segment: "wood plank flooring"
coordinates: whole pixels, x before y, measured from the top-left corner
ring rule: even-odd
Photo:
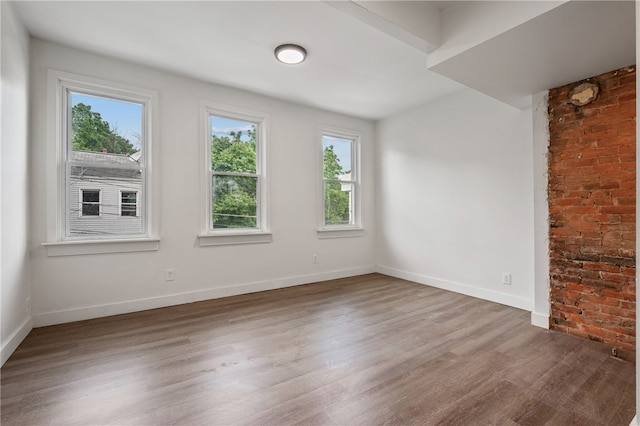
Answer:
[[[163,425],[487,425],[628,425],[634,416],[635,364],[611,357],[608,348],[597,343],[531,326],[528,312],[376,274],[56,326],[34,329],[1,370],[1,421],[3,425]]]

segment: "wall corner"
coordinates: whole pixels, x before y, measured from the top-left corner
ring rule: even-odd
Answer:
[[[533,183],[534,205],[534,308],[531,319],[532,325],[549,328],[548,320],[550,312],[549,294],[550,290],[549,275],[549,219],[548,196],[548,163],[549,137],[548,112],[548,91],[537,92],[532,97],[533,145],[533,168],[534,176]]]

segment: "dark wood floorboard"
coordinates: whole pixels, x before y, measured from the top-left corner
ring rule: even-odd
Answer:
[[[1,370],[1,421],[3,425],[471,425],[629,425],[635,413],[635,364],[611,357],[608,348],[597,343],[531,326],[528,312],[381,275],[375,274],[49,327],[34,329]]]

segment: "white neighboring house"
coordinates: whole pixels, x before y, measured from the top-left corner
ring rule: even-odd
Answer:
[[[94,152],[78,151],[72,150],[70,159],[71,167],[67,194],[68,236],[100,236],[138,234],[142,233],[141,197],[142,177],[139,163],[141,155],[139,151],[130,155]]]
[[[353,206],[354,201],[353,198],[354,194],[353,193],[353,186],[351,172],[347,172],[349,173],[343,174],[338,176],[338,179],[341,183],[341,191],[348,194],[348,209],[349,215],[348,224],[353,224],[354,222],[353,211],[354,213]]]

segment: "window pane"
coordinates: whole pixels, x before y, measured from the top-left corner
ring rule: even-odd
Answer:
[[[211,150],[212,170],[218,172],[227,172],[256,174],[257,154],[256,148],[257,142],[257,124],[249,122],[211,116],[211,133],[212,143]]]
[[[147,217],[149,210],[144,204],[148,181],[145,152],[149,142],[145,128],[148,116],[147,106],[150,98],[147,94],[111,90],[105,86],[103,93],[85,93],[82,82],[68,82],[63,85],[65,109],[60,116],[64,118],[63,128],[65,132],[64,149],[65,170],[63,194],[65,198],[64,234],[63,238],[92,237],[96,239],[138,235],[147,235]],[[87,189],[99,191],[99,202],[84,200],[81,190]],[[96,195],[85,195],[92,198]]]
[[[137,193],[135,192],[122,192],[122,203],[136,203],[136,199]]]
[[[137,192],[124,192],[124,190],[121,194],[121,216],[133,216],[133,217],[137,216],[137,202],[136,204],[137,196]]]
[[[325,225],[346,225],[353,224],[353,203],[354,185],[336,182],[325,182]]]
[[[99,204],[91,204],[83,203],[82,208],[82,215],[85,216],[99,216]]]
[[[257,228],[257,178],[253,177],[224,176],[214,175],[212,183],[213,192],[212,197],[212,218],[213,228]]]
[[[82,190],[82,216],[99,216],[100,212],[100,192],[96,190]]]
[[[352,164],[352,140],[323,135],[324,169],[324,178],[328,179],[351,180]]]
[[[135,217],[136,215],[136,205],[127,205],[123,204],[121,207],[121,214],[122,216],[126,216]]]
[[[83,200],[81,200],[85,203],[98,203],[99,201],[99,191],[83,190],[82,193]]]
[[[126,155],[140,154],[142,143],[143,105],[141,104],[71,92],[70,96],[71,112],[71,135],[69,142],[71,146],[71,150],[78,151],[101,152]]]

